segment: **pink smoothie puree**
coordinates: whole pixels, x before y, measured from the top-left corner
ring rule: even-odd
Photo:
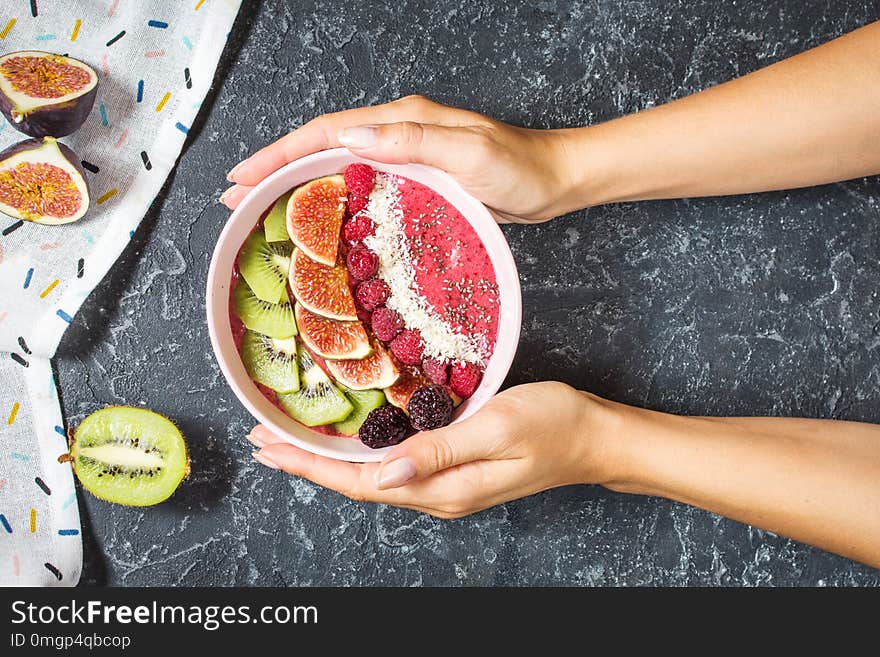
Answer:
[[[365,212],[373,219],[377,231],[364,241],[380,258],[379,276],[389,284],[392,293],[387,305],[401,314],[408,328],[419,329],[427,355],[450,361],[466,361],[485,366],[494,348],[498,327],[499,295],[493,266],[484,246],[473,228],[455,207],[435,191],[419,183],[401,176],[379,174]]]
[[[387,283],[392,292],[385,305],[401,314],[407,329],[418,329],[422,337],[425,356],[452,362],[466,361],[484,368],[494,349],[498,329],[499,297],[494,268],[487,252],[476,232],[458,210],[442,196],[425,185],[401,176],[377,173],[375,187],[363,212],[373,220],[376,231],[363,241],[379,258],[379,270],[376,275]],[[230,323],[237,349],[245,329],[235,312],[230,294]],[[257,387],[268,400],[283,411],[274,391],[258,383]],[[338,435],[329,424],[311,428],[326,435]],[[229,290],[234,290],[239,274],[237,261]],[[329,375],[326,363],[312,352],[315,362]],[[344,260],[347,247],[341,244],[340,257]],[[254,229],[261,230],[267,211]]]
[[[404,179],[398,187],[400,191],[400,203],[404,218],[404,230],[413,260],[416,286],[432,308],[458,332],[480,339],[485,344],[484,357],[490,356],[497,336],[499,297],[493,266],[485,249],[477,234],[456,208],[431,189],[419,183]]]

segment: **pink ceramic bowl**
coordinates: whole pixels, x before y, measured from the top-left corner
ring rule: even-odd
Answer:
[[[230,217],[217,242],[208,274],[206,304],[208,326],[214,352],[224,376],[237,397],[257,420],[294,445],[319,455],[352,462],[380,461],[388,449],[370,449],[356,439],[329,436],[315,432],[290,418],[266,399],[247,374],[233,340],[229,317],[230,285],[235,259],[244,241],[265,211],[285,192],[312,179],[340,172],[351,162],[364,161],[344,149],[333,149],[308,156],[287,165],[265,179],[246,196]],[[517,269],[508,245],[501,231],[486,208],[466,192],[446,172],[423,165],[389,165],[368,161],[375,169],[404,176],[431,187],[454,205],[471,224],[483,242],[494,266],[500,297],[500,312],[497,342],[481,383],[475,393],[456,410],[454,422],[458,422],[474,413],[496,393],[509,371],[518,343],[521,324],[521,294]]]

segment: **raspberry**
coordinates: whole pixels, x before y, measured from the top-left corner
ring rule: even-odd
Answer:
[[[354,216],[361,212],[368,204],[368,197],[364,196],[357,196],[349,195],[348,200],[348,206],[350,214]]]
[[[359,245],[352,248],[347,257],[347,265],[350,276],[357,281],[363,281],[372,277],[378,270],[379,262],[377,256],[364,246]]]
[[[443,385],[429,385],[417,389],[410,398],[407,408],[412,426],[419,431],[436,429],[448,425],[451,420],[453,408],[453,401]]]
[[[348,220],[343,227],[342,231],[343,239],[350,244],[361,242],[367,237],[373,234],[375,226],[371,218],[365,215],[357,215]]]
[[[471,363],[463,362],[459,362],[452,365],[450,375],[449,385],[453,392],[463,399],[470,397],[474,392],[478,386],[482,377],[482,372],[477,366]]]
[[[404,328],[404,323],[400,315],[395,311],[385,307],[380,307],[373,312],[371,320],[371,325],[373,332],[378,339],[386,343],[391,342],[400,332]]]
[[[377,307],[384,304],[388,299],[390,295],[390,290],[387,284],[381,279],[375,278],[362,282],[356,287],[355,298],[360,307],[368,311],[372,311]]]
[[[343,175],[349,196],[368,197],[373,190],[375,182],[375,173],[372,167],[363,163],[353,163],[346,168]]]
[[[406,365],[415,365],[421,362],[423,353],[420,333],[416,330],[406,329],[399,333],[390,344],[390,348],[394,356],[402,363]]]
[[[362,443],[371,448],[376,449],[397,444],[403,441],[410,435],[412,430],[409,419],[404,411],[394,406],[386,405],[375,409],[370,412],[359,429],[358,436]]]
[[[448,382],[448,364],[444,361],[434,358],[425,358],[422,363],[422,371],[433,384],[444,385]]]

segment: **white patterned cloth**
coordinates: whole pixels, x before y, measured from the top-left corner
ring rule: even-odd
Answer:
[[[94,109],[82,129],[61,140],[83,159],[92,195],[92,208],[83,220],[66,226],[46,226],[18,221],[0,214],[0,585],[76,585],[82,568],[82,548],[76,495],[70,466],[57,461],[67,450],[66,435],[49,360],[81,304],[120,255],[172,169],[208,89],[240,5],[240,0],[53,0],[3,2],[0,11],[0,54],[22,50],[43,50],[72,56],[89,64],[99,73],[99,86]],[[27,137],[3,121],[0,127],[0,150]]]

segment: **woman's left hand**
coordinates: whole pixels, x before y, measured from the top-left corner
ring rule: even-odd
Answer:
[[[604,483],[612,478],[615,467],[607,437],[620,435],[609,426],[612,416],[608,402],[555,381],[516,386],[497,395],[473,416],[461,422],[437,430],[416,434],[389,452],[381,463],[349,463],[319,456],[289,444],[259,424],[247,438],[260,449],[253,456],[260,464],[307,478],[356,500],[373,501],[417,510],[442,518],[460,517],[500,503],[559,486],[578,483]]]

